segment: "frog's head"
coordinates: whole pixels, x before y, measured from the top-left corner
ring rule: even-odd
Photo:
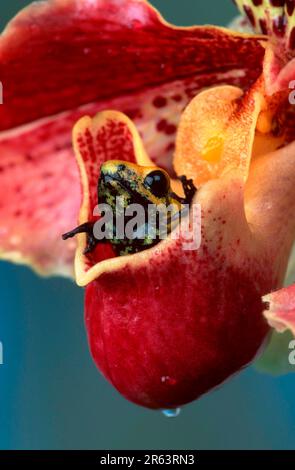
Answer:
[[[146,167],[131,163],[118,160],[111,160],[104,163],[101,167],[101,171],[98,186],[98,190],[99,202],[106,203],[113,207],[116,202],[116,197],[124,197],[124,206],[136,203],[145,207],[151,204],[157,205],[162,204],[169,205],[172,201],[172,195],[169,176],[164,170],[157,167]]]
[[[121,160],[109,160],[102,164],[97,189],[97,200],[100,205],[108,205],[112,212],[111,218],[106,221],[103,219],[99,221],[99,227],[102,223],[107,230],[107,237],[105,231],[103,238],[93,236],[93,230],[94,222],[89,221],[62,235],[64,240],[71,238],[79,233],[88,233],[88,244],[84,254],[92,253],[100,240],[109,240],[119,255],[123,255],[137,252],[154,245],[160,241],[162,232],[166,236],[179,224],[179,214],[185,214],[185,207],[181,205],[187,201],[190,202],[196,191],[195,187],[184,177],[180,178],[186,198],[178,197],[171,189],[171,184],[169,176],[164,170],[154,166],[143,166]],[[150,215],[149,210],[152,205],[163,214],[167,216],[162,224],[158,218],[154,219],[153,211],[151,220],[141,219],[140,224],[136,223],[136,231],[132,230],[132,237],[118,236],[114,226],[117,222],[118,217],[124,217],[124,227],[126,223],[125,211],[128,207],[135,204],[144,209],[144,215]],[[116,217],[115,222],[113,217],[114,213]],[[104,207],[102,213],[106,212]]]

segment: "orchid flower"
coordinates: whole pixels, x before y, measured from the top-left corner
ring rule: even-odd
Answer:
[[[138,0],[49,0],[24,9],[9,25],[0,38],[0,75],[4,91],[4,104],[0,106],[1,192],[0,221],[0,245],[2,259],[29,264],[40,273],[72,276],[75,256],[75,277],[78,284],[86,289],[85,312],[90,349],[96,363],[107,379],[129,400],[150,408],[173,408],[192,401],[219,384],[253,360],[278,322],[269,321],[264,296],[282,287],[294,238],[295,222],[292,217],[295,203],[295,149],[289,84],[294,76],[294,1],[283,1],[275,8],[272,1],[236,1],[257,34],[239,33],[213,26],[181,28],[169,25],[147,1]],[[96,188],[102,163],[115,158],[147,166],[159,166],[167,170],[177,187],[176,175],[187,175],[199,189],[193,201],[202,207],[201,248],[185,251],[185,239],[169,236],[154,247],[132,255],[116,256],[102,244],[93,254],[85,254],[86,234],[80,234],[77,241],[62,242],[61,234],[89,220],[97,203]],[[195,215],[191,212],[190,221],[193,226]]]

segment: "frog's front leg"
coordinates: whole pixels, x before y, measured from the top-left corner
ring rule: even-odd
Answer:
[[[66,233],[62,235],[62,240],[66,240],[75,236],[80,233],[86,233],[87,235],[87,245],[85,251],[84,249],[84,254],[87,254],[92,252],[100,241],[95,238],[93,233],[93,229],[95,222],[87,222],[77,227],[71,231]]]
[[[176,200],[183,204],[188,204],[190,205],[197,191],[197,189],[194,184],[192,179],[188,179],[185,175],[178,177],[182,184],[185,197],[181,197],[174,193],[175,192],[171,193]]]
[[[181,181],[183,188],[185,196],[185,198],[183,198],[183,203],[186,204],[191,204],[192,200],[195,195],[197,191],[197,189],[194,184],[192,179],[188,179],[185,175],[181,176],[179,178],[180,182]]]

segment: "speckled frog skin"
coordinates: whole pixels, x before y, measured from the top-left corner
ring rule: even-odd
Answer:
[[[111,243],[117,255],[121,256],[138,252],[156,245],[163,237],[163,232],[168,234],[179,224],[179,213],[184,208],[184,204],[190,204],[196,190],[192,182],[183,177],[180,178],[183,186],[185,197],[181,198],[174,193],[171,188],[169,175],[162,169],[155,167],[145,167],[117,160],[112,160],[102,164],[98,186],[98,198],[99,204],[107,204],[112,210],[113,217],[111,222],[105,222],[104,232],[105,237],[99,240],[94,236],[94,222],[88,222],[63,235],[63,239],[71,238],[78,233],[86,232],[88,236],[88,242],[85,254],[93,251],[98,243]],[[139,204],[146,214],[145,221],[141,226],[135,226],[132,238],[125,236],[117,237],[116,226],[116,220],[123,215],[126,208],[134,204]],[[161,227],[159,220],[151,227],[148,218],[148,210],[151,205],[158,209],[167,208],[166,227]],[[135,215],[124,216],[124,223],[128,224]]]

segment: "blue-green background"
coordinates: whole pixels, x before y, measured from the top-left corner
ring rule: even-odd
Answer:
[[[0,367],[0,449],[74,449],[78,448],[109,449],[141,448],[146,449],[229,449],[233,448],[252,449],[295,449],[295,374],[277,378],[260,374],[251,369],[246,370],[220,388],[185,408],[177,419],[167,419],[159,413],[139,408],[125,401],[98,373],[89,355],[83,321],[83,291],[69,281],[61,279],[41,280],[26,268],[0,263],[0,339],[4,346],[4,365]],[[182,25],[209,23],[226,24],[236,12],[229,0],[154,0],[153,4],[158,7],[167,19]],[[0,4],[0,18],[1,28],[22,7],[29,1],[11,0]]]

